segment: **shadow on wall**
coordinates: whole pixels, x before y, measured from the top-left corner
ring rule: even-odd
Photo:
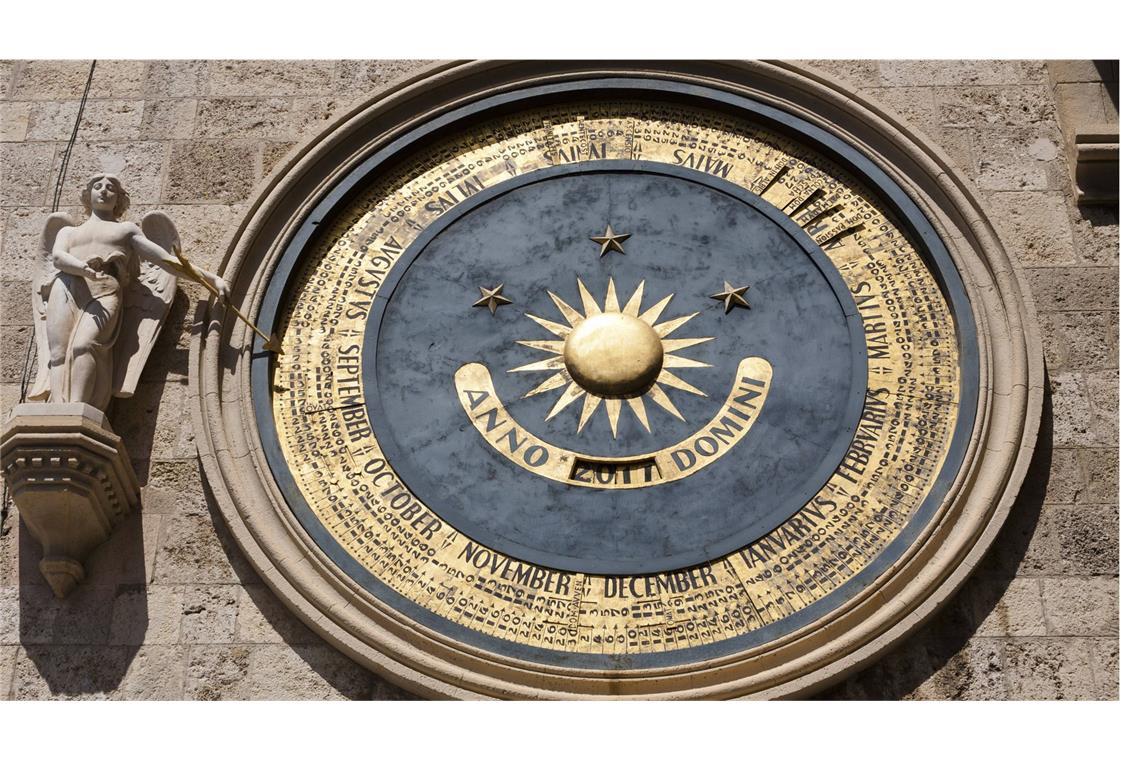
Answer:
[[[47,693],[12,694],[13,698],[43,698],[92,695],[114,692],[123,680],[145,637],[149,621],[147,600],[142,515],[136,511],[117,527],[109,540],[94,551],[87,561],[87,578],[65,599],[57,600],[37,568],[43,551],[27,530],[19,530],[19,640],[47,689]]]
[[[1053,457],[1053,428],[1052,397],[1047,370],[1042,415],[1036,447],[1021,490],[1000,532],[974,573],[941,611],[924,626],[871,666],[818,695],[816,699],[895,700],[909,698],[940,699],[1003,699],[1006,695],[999,646],[971,651],[970,643],[980,626],[993,612],[1016,576],[1039,524]]]

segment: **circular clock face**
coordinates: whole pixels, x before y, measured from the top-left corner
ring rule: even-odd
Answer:
[[[430,634],[473,651],[534,666],[617,672],[695,665],[746,652],[817,622],[882,576],[930,523],[962,461],[977,402],[977,348],[961,282],[933,228],[895,184],[852,147],[788,113],[716,90],[649,79],[598,79],[526,89],[478,100],[425,124],[367,158],[322,200],[292,240],[270,283],[260,320],[281,338],[282,354],[254,359],[253,391],[261,440],[275,479],[299,524],[330,561],[376,600]]]

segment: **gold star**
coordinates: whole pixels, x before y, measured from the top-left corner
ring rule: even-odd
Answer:
[[[511,300],[502,295],[504,285],[502,283],[490,289],[479,286],[482,296],[471,306],[476,307],[487,307],[493,316],[498,306],[512,303]]]
[[[724,281],[724,290],[720,293],[714,294],[709,297],[722,301],[725,306],[725,313],[730,312],[734,306],[739,306],[750,309],[750,306],[742,295],[748,290],[750,286],[743,286],[735,289],[728,281]]]
[[[615,250],[620,253],[624,253],[621,243],[631,237],[631,234],[615,234],[611,225],[607,224],[605,232],[602,235],[589,237],[592,241],[600,244],[602,246],[598,257],[602,257],[611,250]]]

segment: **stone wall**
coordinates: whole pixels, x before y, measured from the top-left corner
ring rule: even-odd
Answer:
[[[1111,699],[1118,692],[1118,224],[1116,211],[1076,208],[1051,89],[1043,62],[973,62],[833,61],[814,64],[852,84],[923,131],[977,184],[1005,241],[1024,268],[1039,311],[1050,387],[1037,452],[1024,490],[984,564],[947,609],[893,653],[823,695],[828,698],[1009,699]],[[56,601],[38,572],[39,546],[22,532],[14,509],[0,537],[0,697],[15,699],[405,698],[409,696],[343,657],[290,615],[244,561],[203,489],[187,398],[189,336],[199,289],[183,284],[135,398],[112,409],[112,425],[126,438],[143,486],[142,506],[89,561],[89,580],[64,601]],[[297,141],[313,136],[336,111],[418,67],[419,62],[98,62],[65,180],[61,208],[78,214],[78,189],[88,175],[109,165],[119,169],[132,195],[131,219],[160,207],[176,220],[188,257],[205,267],[218,267],[229,231],[246,210],[251,192]],[[30,284],[42,222],[50,207],[64,149],[72,131],[91,62],[0,62],[0,275],[0,414],[17,403],[30,331]]]

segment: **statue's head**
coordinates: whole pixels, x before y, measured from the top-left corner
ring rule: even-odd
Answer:
[[[123,187],[120,180],[116,175],[108,173],[101,173],[93,176],[88,180],[84,189],[81,194],[81,202],[84,208],[90,213],[94,209],[110,211],[114,219],[118,220],[126,213],[130,205],[129,196]]]

